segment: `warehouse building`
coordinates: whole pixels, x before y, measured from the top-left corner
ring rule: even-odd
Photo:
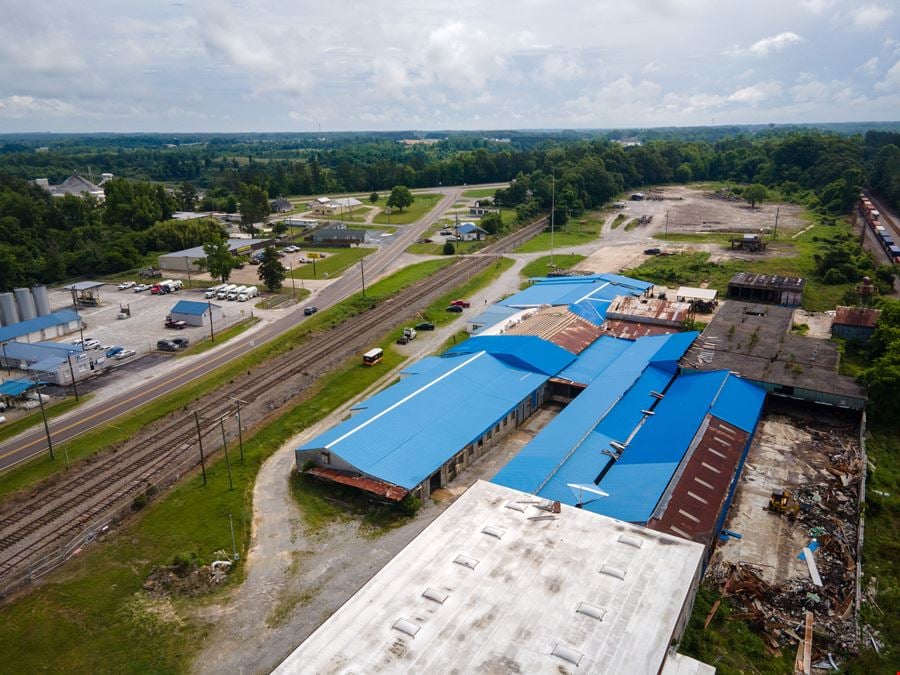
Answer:
[[[81,347],[66,343],[48,342],[25,343],[14,341],[0,344],[0,361],[5,369],[14,368],[27,372],[34,377],[38,377],[43,381],[61,385],[72,384],[73,376],[76,382],[96,374],[105,364],[105,355],[98,351],[84,351]]]
[[[159,256],[159,268],[168,270],[186,272],[198,272],[201,268],[201,263],[205,262],[206,254],[202,246],[191,248],[166,254]],[[229,250],[233,255],[248,255],[253,251],[261,249],[273,243],[271,239],[237,238],[229,238],[228,242]]]
[[[699,339],[685,355],[683,366],[703,370],[730,370],[757,384],[775,396],[854,410],[864,410],[867,398],[866,389],[853,378],[838,373],[840,355],[837,344],[830,340],[790,334],[794,314],[791,308],[772,305],[728,301],[723,303]]]
[[[71,309],[64,309],[59,311],[25,321],[21,321],[0,328],[0,342],[10,342],[15,341],[27,343],[40,342],[46,340],[52,340],[69,334],[78,331],[82,324],[80,317],[76,311]]]
[[[336,228],[322,228],[315,231],[310,235],[306,236],[305,240],[310,242],[314,245],[319,246],[341,247],[358,246],[367,243],[369,239],[368,231],[364,229]]]
[[[697,544],[564,505],[556,505],[501,486],[479,481],[439,516],[274,670],[277,675],[313,672],[346,673],[448,673],[452,672],[591,673],[655,673],[687,675],[710,675],[716,669],[676,653],[672,646],[682,636],[700,579],[703,548]]]
[[[801,278],[739,272],[733,276],[729,282],[727,295],[729,299],[761,303],[766,303],[794,307],[801,305],[805,280]]]
[[[865,343],[872,337],[882,310],[872,308],[837,306],[831,330],[832,337]]]
[[[220,321],[224,316],[223,311],[221,306],[207,302],[198,302],[194,301],[180,300],[171,308],[168,316],[173,321],[183,321],[190,326],[208,326],[210,321]]]
[[[633,342],[610,338],[600,341],[586,356],[557,375],[553,382],[587,383],[579,395],[494,477],[493,482],[629,522],[654,525],[669,533],[712,546],[732,494],[763,406],[765,392],[728,372],[679,372],[677,362],[696,336],[693,332],[667,336],[647,337]],[[685,501],[686,492],[699,496],[704,509]]]
[[[423,499],[455,477],[461,469],[481,457],[541,406],[548,396],[547,380],[574,360],[574,355],[555,345],[531,336],[473,337],[440,357],[427,357],[406,371],[401,381],[351,409],[352,417],[296,449],[297,469],[312,465],[307,472],[321,478],[355,486],[397,502],[411,492]]]

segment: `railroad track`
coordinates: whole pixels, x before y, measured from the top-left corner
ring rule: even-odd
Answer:
[[[257,415],[247,414],[247,423],[252,424],[294,396],[288,395],[277,401],[271,397],[273,386],[292,379],[310,383],[332,364],[342,361],[403,320],[419,306],[425,306],[451,288],[491,264],[497,257],[483,254],[465,257],[389,300],[327,331],[312,335],[303,346],[279,357],[277,367],[268,368],[251,379],[243,377],[192,405],[190,411],[172,415],[146,440],[141,433],[116,451],[79,466],[55,486],[16,505],[11,512],[0,514],[0,593],[35,561],[56,550],[105,513],[141,493],[156,479],[196,456],[188,468],[199,463],[197,434],[193,419],[195,410],[203,422],[202,437],[219,431],[219,418],[235,411],[235,397],[257,404]],[[529,226],[511,236],[508,248],[514,247],[541,229]],[[208,442],[210,451],[219,447],[214,435]]]
[[[882,225],[889,229],[894,236],[895,240],[900,241],[900,228],[892,217],[888,214],[884,200],[879,197],[875,197],[871,192],[865,192],[866,195],[878,209],[880,215],[879,219]]]

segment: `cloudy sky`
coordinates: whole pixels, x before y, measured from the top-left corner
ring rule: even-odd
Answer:
[[[0,131],[275,131],[432,129],[591,128],[678,125],[893,120],[900,118],[900,6],[897,1],[795,0],[461,0],[321,0],[171,1],[93,0],[89,2],[0,0]]]

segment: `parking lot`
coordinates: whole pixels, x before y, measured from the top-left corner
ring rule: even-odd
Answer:
[[[98,289],[102,304],[98,307],[83,307],[78,309],[84,323],[84,337],[98,340],[104,346],[121,346],[135,351],[139,355],[154,351],[158,340],[176,337],[186,337],[193,343],[209,336],[209,327],[187,327],[180,330],[164,328],[165,319],[174,305],[180,300],[206,302],[203,289],[186,289],[165,295],[151,295],[149,290],[137,293],[132,290],[118,290],[117,285],[109,284]],[[217,300],[213,302],[223,308],[224,318],[215,322],[214,330],[218,332],[250,316],[255,300],[242,303]],[[51,307],[56,310],[72,306],[72,299],[68,291],[60,289],[50,289]],[[132,318],[120,319],[116,317],[124,310],[129,310]],[[70,342],[81,337],[76,333],[60,340]]]

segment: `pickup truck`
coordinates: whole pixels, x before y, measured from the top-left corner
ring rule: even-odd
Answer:
[[[459,299],[452,301],[450,304],[453,306],[455,306],[463,308],[470,308],[471,306],[472,305],[468,302],[460,299]]]
[[[403,334],[396,340],[397,344],[403,345],[407,344],[416,338],[417,334],[416,329],[409,327],[403,328]]]
[[[165,327],[179,330],[184,329],[187,325],[186,321],[180,320],[174,320],[170,317],[167,317],[165,323]]]

